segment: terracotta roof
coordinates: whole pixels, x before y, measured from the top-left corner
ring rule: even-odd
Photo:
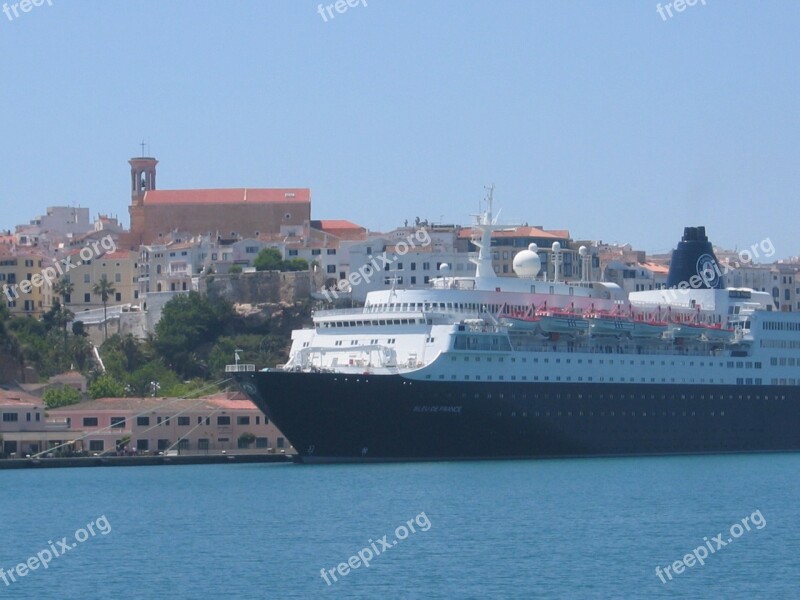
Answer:
[[[654,273],[659,273],[668,274],[669,270],[669,267],[657,263],[651,262],[646,262],[644,263],[640,263],[640,266],[649,270]]]
[[[534,227],[521,226],[521,227],[512,228],[507,230],[500,230],[493,232],[492,237],[497,238],[528,237],[534,237],[552,239],[569,239],[569,230],[546,230]],[[473,234],[473,228],[462,228],[458,234],[458,238],[471,238]]]
[[[261,189],[237,188],[235,189],[209,189],[187,190],[154,190],[146,192],[144,199],[144,205],[205,204],[239,204],[282,203],[310,203],[310,189],[306,188],[291,189]]]
[[[67,379],[84,379],[84,376],[80,372],[73,370],[67,371],[53,376],[49,379],[60,379],[58,380]]]
[[[183,242],[179,243],[170,243],[166,245],[166,251],[178,250],[191,249],[201,244],[201,242]]]
[[[195,399],[184,398],[180,399],[160,397],[128,398],[104,398],[86,401],[50,410],[51,415],[63,413],[90,411],[131,411],[136,413],[146,411],[152,411],[177,412],[183,410],[208,411],[221,410],[258,410],[256,406],[249,400],[237,394],[222,394],[203,398]]]
[[[28,405],[43,406],[43,403],[41,399],[21,391],[0,390],[0,405],[7,406],[23,406]]]
[[[311,220],[311,226],[317,229],[325,230],[348,229],[366,229],[348,220]]]

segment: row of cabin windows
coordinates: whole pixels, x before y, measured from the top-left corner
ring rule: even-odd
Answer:
[[[727,361],[724,366],[727,368],[734,368],[738,369],[747,368],[752,368],[761,369],[763,364],[759,361]],[[702,367],[723,367],[723,362],[711,362],[699,361],[697,366]],[[481,362],[482,358],[487,362],[493,362],[493,356],[475,356],[471,358],[476,362]],[[532,358],[533,364],[538,364],[540,361],[546,364],[550,364],[550,358]],[[639,363],[642,366],[648,365],[655,366],[656,360],[640,360]],[[625,359],[618,359],[616,363],[623,367],[626,363]],[[505,356],[495,357],[498,362],[505,362]],[[471,360],[470,356],[462,356],[462,361],[467,362]],[[558,365],[562,362],[561,358],[556,358],[552,361]],[[633,367],[636,363],[636,360],[628,360],[628,364]],[[567,364],[571,364],[573,359],[567,358],[563,360]],[[608,365],[615,365],[615,360],[609,358]],[[598,359],[598,364],[605,365],[605,359]],[[575,359],[576,364],[583,364],[583,359]],[[594,359],[586,359],[586,364],[593,364]],[[509,357],[511,363],[517,362],[517,358],[513,357]],[[523,357],[519,359],[522,363],[527,363],[527,358]],[[660,360],[660,366],[666,366],[666,360]],[[458,361],[458,356],[451,356],[451,361]],[[687,366],[686,361],[680,361],[679,366]],[[695,361],[689,361],[688,366],[695,366]],[[671,366],[676,366],[676,361],[669,361]],[[800,365],[800,359],[797,359],[797,364]],[[772,361],[777,360],[773,357]],[[794,365],[793,361],[790,366]],[[772,362],[773,365],[777,363]]]
[[[771,366],[790,366],[788,367],[800,366],[800,358],[790,357],[771,357],[770,362]]]
[[[765,348],[794,349],[800,349],[800,340],[777,340],[764,339],[760,340],[760,347]]]
[[[324,328],[358,327],[367,326],[407,325],[432,324],[432,319],[410,318],[404,318],[400,319],[379,319],[367,320],[339,321],[325,321],[318,323],[319,327]]]
[[[770,331],[791,331],[796,332],[800,331],[800,322],[786,322],[768,321],[764,321],[764,329]]]
[[[483,394],[462,392],[458,393],[448,392],[440,394],[435,392],[430,396],[438,398],[452,399],[458,397],[465,399],[470,396],[479,399],[483,397],[490,399],[496,398],[502,400],[506,399],[539,400],[581,400],[585,399],[590,400],[649,400],[677,400],[679,396],[662,392],[642,392],[636,393],[600,392],[596,394],[592,392],[583,393],[561,392],[552,393],[538,392],[529,393],[525,392],[520,393],[512,392],[487,393]],[[685,392],[680,394],[680,400],[731,400],[735,399],[742,400],[761,400],[762,396],[758,394],[749,394],[699,393]],[[776,394],[772,397],[768,394],[763,394],[763,400],[785,400],[785,395]]]
[[[614,417],[618,416],[625,417],[648,417],[648,411],[621,411],[613,410],[611,411],[566,411],[533,411],[529,413],[528,411],[515,411],[507,412],[499,411],[496,413],[498,417],[509,416],[513,418],[518,416],[518,414],[524,417],[532,416],[536,418],[545,417],[582,417],[586,416],[591,417],[597,416],[602,417]],[[661,410],[659,416],[664,417],[670,416],[675,417],[694,417],[698,416],[725,417],[725,411],[688,411],[665,411]],[[657,417],[657,411],[649,411],[649,417]]]
[[[370,313],[381,312],[431,311],[432,310],[470,312],[485,311],[497,313],[504,307],[508,310],[514,310],[527,311],[529,307],[521,306],[511,306],[496,304],[467,303],[441,302],[402,302],[404,303],[381,304],[372,304],[365,307],[365,311]]]
[[[507,378],[503,375],[495,376],[487,375],[482,379],[481,375],[470,376],[466,375],[459,377],[451,375],[450,380],[479,381],[530,381],[583,382],[636,383],[638,378],[631,377],[627,378],[623,377],[616,378],[612,377],[586,377],[580,376],[574,377],[570,376],[562,377],[539,376],[535,375],[531,377],[524,375],[520,376],[512,375]],[[662,378],[658,382],[663,383],[714,383],[723,384],[727,382],[723,379],[703,378],[698,379],[692,378]],[[737,378],[736,383],[740,385],[761,385],[763,382],[762,378]],[[646,378],[642,377],[638,379],[638,383],[657,383],[657,377]],[[445,374],[440,374],[437,379],[442,380],[446,378]],[[433,375],[427,374],[426,379],[431,380]]]
[[[436,400],[464,400],[468,398],[493,400],[498,399],[549,401],[554,400],[568,400],[610,401],[621,400],[642,401],[651,400],[670,401],[685,400],[692,401],[719,400],[723,401],[742,400],[771,401],[786,400],[786,395],[782,393],[767,394],[721,393],[691,393],[670,394],[662,392],[640,392],[636,393],[632,392],[566,393],[559,392],[555,393],[535,392],[510,393],[506,392],[494,393],[472,393],[464,392],[458,393],[448,392],[446,393],[434,393],[429,396]]]

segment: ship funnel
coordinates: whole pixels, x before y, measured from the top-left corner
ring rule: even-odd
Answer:
[[[722,271],[714,254],[712,245],[707,238],[704,225],[697,227],[686,227],[682,238],[677,247],[673,252],[666,284],[667,288],[716,289],[723,288]]]

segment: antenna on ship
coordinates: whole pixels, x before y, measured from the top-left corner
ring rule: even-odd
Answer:
[[[391,278],[390,296],[389,294],[390,299],[396,296],[396,285],[398,281],[398,277],[396,275]]]
[[[486,199],[487,207],[485,211],[481,214],[472,216],[476,217],[475,232],[472,242],[479,250],[477,258],[470,258],[469,261],[476,265],[476,278],[495,278],[496,274],[493,269],[490,249],[491,245],[491,235],[493,230],[497,228],[493,221],[493,199],[494,183],[493,185],[484,188],[488,191]],[[478,234],[481,234],[478,240]]]
[[[589,265],[591,258],[588,248],[583,245],[578,248],[578,253],[581,259],[581,281],[585,283],[590,280],[590,269]]]

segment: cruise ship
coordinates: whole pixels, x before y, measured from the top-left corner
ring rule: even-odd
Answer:
[[[673,255],[665,289],[626,293],[615,283],[590,281],[585,268],[579,281],[564,281],[559,272],[561,248],[556,242],[550,252],[555,268],[549,280],[535,244],[517,254],[512,262],[516,277],[498,277],[493,269],[490,248],[494,224],[490,199],[476,222],[475,276],[451,276],[448,267],[426,289],[391,289],[369,292],[363,308],[316,311],[311,328],[293,331],[289,360],[282,366],[257,371],[251,364],[231,367],[240,386],[291,441],[301,463],[528,458],[787,451],[800,450],[800,313],[778,312],[769,293],[749,289],[724,287],[724,277],[703,227],[687,227]],[[585,266],[589,253],[582,247],[578,253]]]

